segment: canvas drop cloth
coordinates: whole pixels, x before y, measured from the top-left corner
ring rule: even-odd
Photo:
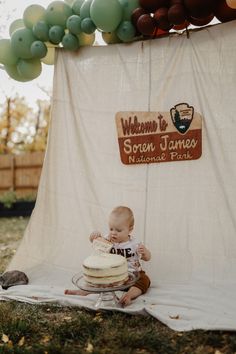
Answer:
[[[152,251],[152,260],[143,265],[153,281],[151,289],[124,309],[118,310],[133,313],[149,313],[173,329],[183,331],[196,328],[236,330],[236,91],[236,21],[192,32],[189,38],[185,35],[175,35],[165,38],[134,43],[82,48],[77,54],[59,49],[55,67],[52,116],[49,140],[39,188],[37,202],[22,242],[9,268],[25,271],[30,279],[29,285],[12,287],[0,293],[2,299],[15,299],[28,302],[58,302],[62,304],[85,306],[92,309],[97,295],[93,294],[86,297],[64,295],[64,288],[73,288],[71,277],[80,271],[82,262],[92,251],[88,237],[91,231],[96,230],[106,233],[108,215],[114,206],[126,205],[133,209],[135,216],[134,235]],[[167,111],[180,101],[190,103],[203,117],[203,147],[202,156],[199,160],[135,165],[123,165],[120,160],[115,121],[115,114],[119,111]]]

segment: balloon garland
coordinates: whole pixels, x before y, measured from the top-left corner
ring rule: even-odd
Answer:
[[[28,6],[23,13],[23,18],[14,20],[9,27],[10,39],[0,39],[0,63],[4,65],[5,70],[11,78],[23,82],[33,80],[40,75],[42,68],[42,63],[49,65],[54,65],[55,47],[63,47],[67,50],[76,51],[82,46],[93,45],[95,38],[95,30],[101,31],[103,40],[108,44],[133,41],[139,39],[154,38],[164,34],[168,34],[171,29],[176,31],[185,29],[191,24],[195,26],[206,26],[215,16],[221,23],[236,19],[236,0],[68,0],[62,1],[58,0],[50,3],[47,8],[37,4]]]

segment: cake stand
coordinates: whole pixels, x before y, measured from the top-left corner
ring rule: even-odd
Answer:
[[[128,280],[123,284],[118,286],[106,287],[96,287],[92,286],[87,282],[85,280],[82,274],[75,274],[72,279],[72,283],[77,287],[80,289],[90,293],[98,293],[99,295],[94,305],[95,309],[99,309],[99,308],[108,306],[115,307],[121,307],[123,306],[119,303],[119,299],[117,296],[115,292],[118,291],[124,290],[130,287],[135,284],[139,277],[139,275],[131,272],[129,272],[128,275]]]

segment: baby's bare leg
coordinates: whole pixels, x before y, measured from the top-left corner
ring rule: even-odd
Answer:
[[[142,290],[134,286],[132,286],[128,291],[128,292],[123,295],[120,299],[119,302],[124,306],[126,306],[130,304],[132,300],[136,298],[142,294]]]
[[[89,292],[82,290],[74,290],[66,289],[64,292],[64,294],[69,295],[78,295],[85,296],[89,294]]]

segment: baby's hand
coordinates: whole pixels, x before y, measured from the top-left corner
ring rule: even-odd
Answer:
[[[140,258],[146,261],[150,260],[151,256],[151,254],[149,250],[141,243],[140,243],[137,249],[137,251],[140,256]]]
[[[94,240],[95,239],[102,236],[100,232],[98,231],[93,231],[90,235],[89,240],[90,238],[90,242],[93,242]]]

